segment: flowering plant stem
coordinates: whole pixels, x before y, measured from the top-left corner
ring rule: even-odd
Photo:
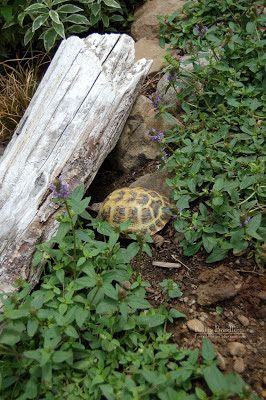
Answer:
[[[73,244],[74,248],[73,249],[74,264],[74,278],[76,278],[77,272],[76,268],[77,266],[77,249],[76,240],[75,225],[74,225],[70,210],[68,203],[66,199],[64,199],[63,201],[63,205],[64,204],[70,221],[73,238]]]

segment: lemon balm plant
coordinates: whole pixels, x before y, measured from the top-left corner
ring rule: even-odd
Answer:
[[[185,53],[189,50],[194,67],[193,71],[187,71],[181,68],[177,59],[170,54],[166,55],[172,77],[169,81],[169,86],[182,87],[181,93],[177,94],[183,112],[182,117],[184,126],[168,131],[162,141],[162,146],[167,148],[170,155],[166,161],[166,165],[175,175],[168,182],[172,188],[177,207],[180,211],[174,224],[177,231],[183,233],[184,237],[181,243],[186,256],[192,255],[203,249],[209,254],[207,262],[221,261],[231,250],[236,255],[246,252],[260,254],[266,239],[265,216],[265,199],[266,195],[265,174],[265,48],[266,42],[264,32],[265,17],[261,1],[242,0],[238,2],[221,0],[217,2],[204,0],[199,2],[187,1],[183,15],[176,13],[161,21],[162,43],[168,42]],[[201,51],[209,51],[209,65],[204,67],[195,62]]]
[[[0,380],[1,400],[16,400],[39,399],[54,400],[64,399],[73,400],[87,399],[98,400],[147,400],[151,399],[170,400],[175,398],[196,400],[233,398],[257,400],[257,396],[249,390],[241,378],[235,374],[223,375],[216,366],[216,355],[212,345],[207,339],[203,340],[202,350],[181,349],[169,341],[171,335],[165,332],[166,324],[186,316],[166,304],[158,309],[154,309],[145,297],[147,284],[139,276],[135,279],[129,263],[141,248],[135,241],[122,248],[119,239],[119,232],[104,222],[93,218],[85,211],[90,199],[83,199],[84,189],[81,185],[70,194],[67,184],[58,179],[51,187],[57,203],[65,206],[66,212],[59,217],[60,225],[57,234],[48,242],[40,245],[33,260],[34,266],[45,262],[45,270],[38,288],[31,292],[30,284],[23,284],[21,290],[1,299],[4,305],[0,320],[2,327],[0,335]],[[169,292],[170,299],[183,294]]]

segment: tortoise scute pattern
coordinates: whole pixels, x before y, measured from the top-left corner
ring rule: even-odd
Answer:
[[[109,195],[105,200],[102,205],[99,212],[99,217],[107,221],[114,226],[117,226],[126,221],[130,220],[131,223],[127,231],[127,233],[153,234],[162,229],[169,220],[172,214],[166,210],[170,207],[168,200],[165,197],[154,191],[139,187],[136,188],[124,188],[116,190]]]

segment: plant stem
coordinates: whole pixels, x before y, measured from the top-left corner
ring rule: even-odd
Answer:
[[[71,214],[67,200],[64,200],[64,202],[68,216],[70,220],[71,228],[73,237],[74,253],[74,261],[75,265],[74,272],[74,278],[76,278],[76,274],[77,272],[76,268],[77,264],[77,251],[76,238],[75,227],[72,218]]]

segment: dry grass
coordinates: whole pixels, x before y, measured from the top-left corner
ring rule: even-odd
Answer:
[[[6,145],[10,139],[16,127],[24,113],[35,91],[36,91],[41,70],[44,64],[48,62],[45,55],[41,54],[33,57],[20,59],[10,60],[0,63],[0,68],[1,72],[0,77],[0,145]]]

